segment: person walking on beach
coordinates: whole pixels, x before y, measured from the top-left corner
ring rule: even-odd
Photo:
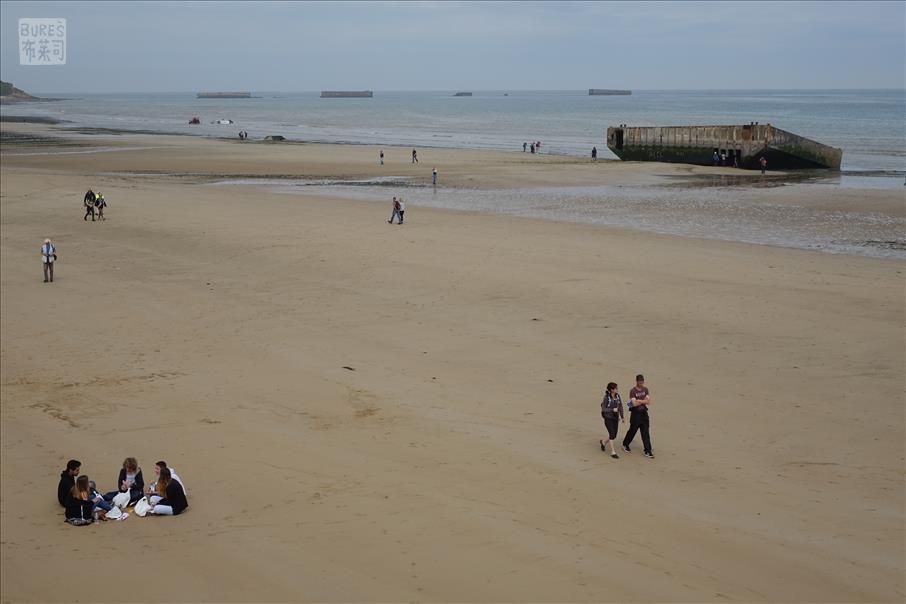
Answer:
[[[768,163],[765,157],[761,156],[759,160],[759,164],[761,169],[761,175],[765,175],[767,164]]]
[[[591,156],[592,160],[596,161],[597,157],[597,151],[596,146],[593,146],[591,153]]]
[[[623,440],[622,447],[625,452],[631,453],[630,445],[637,432],[641,431],[645,457],[654,458],[651,445],[649,428],[650,424],[648,408],[652,401],[648,390],[645,386],[645,380],[643,375],[636,375],[636,386],[630,390],[629,396],[630,422],[630,428]]]
[[[380,165],[384,165],[384,154],[383,150],[380,150],[380,155],[379,153],[380,161]]]
[[[606,452],[606,445],[610,444],[610,456],[615,459],[619,458],[615,451],[614,444],[616,440],[618,431],[618,425],[620,421],[625,422],[622,403],[616,382],[612,382],[608,384],[603,400],[601,403],[601,415],[603,419],[608,436],[607,441],[599,440],[601,446],[601,450]]]
[[[437,184],[437,177],[438,173],[436,167],[434,167],[432,171],[433,183],[432,183],[435,187]]]
[[[398,224],[400,225],[404,223],[405,204],[401,196],[398,201],[398,208],[399,208],[398,212],[399,220]]]
[[[43,266],[44,278],[44,282],[53,282],[53,267],[57,257],[55,247],[50,239],[45,239],[41,247],[41,251]]]
[[[412,151],[412,159],[411,163],[416,164],[418,164],[417,152],[414,148]]]
[[[530,152],[531,154],[535,154],[535,145],[533,142],[530,146]]]
[[[527,144],[525,141],[523,144],[523,153],[525,153],[527,149]]]
[[[93,221],[95,221],[95,215],[94,211],[96,198],[96,194],[90,189],[86,194],[83,201],[86,211],[85,215],[83,220],[87,221],[89,214],[91,215]]]
[[[392,205],[392,213],[391,218],[387,222],[393,225],[393,219],[396,217],[399,223],[401,221],[400,208],[400,203],[394,195]]]
[[[106,220],[104,213],[107,203],[102,193],[98,193],[95,203],[97,208],[98,216],[98,220]]]

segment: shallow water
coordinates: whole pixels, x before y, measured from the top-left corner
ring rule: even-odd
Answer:
[[[506,214],[531,218],[611,226],[672,235],[741,242],[885,258],[906,259],[906,223],[903,219],[872,212],[834,211],[785,203],[765,203],[762,196],[739,186],[690,187],[681,185],[568,187],[482,190],[411,185],[405,176],[388,176],[377,179],[365,179],[352,182],[331,180],[243,179],[218,181],[209,186],[250,185],[285,194],[325,196],[370,201],[388,206],[393,195],[401,195],[406,199],[408,220],[416,222],[419,207]],[[822,185],[786,183],[791,187],[813,187]]]

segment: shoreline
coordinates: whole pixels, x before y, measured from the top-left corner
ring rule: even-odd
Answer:
[[[284,150],[234,156],[235,145],[163,140],[163,152],[3,159],[0,204],[0,299],[3,491],[17,493],[18,505],[2,505],[2,598],[11,601],[67,601],[97,584],[95,569],[104,567],[106,589],[93,599],[112,602],[134,588],[135,542],[143,543],[142,569],[166,579],[186,601],[702,601],[716,599],[787,601],[895,601],[903,599],[904,441],[903,262],[661,235],[616,228],[413,206],[404,226],[388,226],[386,204],[191,185],[166,176],[100,175],[108,167],[204,168],[341,174],[365,170],[372,150],[310,148],[280,164]],[[65,525],[50,489],[65,461],[74,456],[105,491],[125,456],[135,456],[148,474],[155,459],[166,459],[186,481],[191,508],[178,518],[141,519],[80,529]],[[600,392],[609,380],[626,390],[641,371],[652,391],[653,461],[635,451],[614,460],[600,452]],[[649,170],[586,171],[581,164],[510,164],[506,156],[449,154],[449,171],[467,179],[484,162],[486,182],[657,181]],[[46,235],[54,239],[60,254],[55,283],[43,285],[36,250]],[[92,185],[110,202],[107,222],[83,222],[80,197]],[[867,391],[878,400],[872,413],[855,413]],[[142,599],[163,602],[169,594],[151,590]],[[274,489],[241,488],[249,480]]]
[[[1,128],[4,169],[18,166],[30,169],[76,172],[91,171],[106,178],[153,178],[189,186],[219,184],[251,185],[297,196],[381,200],[402,192],[414,206],[502,213],[557,222],[586,223],[662,234],[906,260],[906,240],[903,236],[906,214],[900,190],[844,187],[825,178],[799,174],[753,175],[735,169],[666,164],[621,162],[547,156],[527,157],[521,152],[478,152],[454,149],[423,149],[424,162],[416,166],[405,160],[406,149],[355,145],[255,143],[187,136],[90,134],[69,132],[39,124],[6,123]],[[439,166],[441,187],[433,188],[430,183],[431,166]],[[386,166],[377,165],[376,157],[379,147],[386,151]]]

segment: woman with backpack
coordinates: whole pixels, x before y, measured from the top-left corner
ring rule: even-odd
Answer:
[[[617,437],[619,421],[625,422],[622,401],[616,383],[610,382],[608,385],[601,404],[601,415],[603,419],[608,436],[607,441],[599,440],[602,451],[606,451],[606,444],[610,443],[610,456],[615,459],[619,458],[615,451],[614,442]]]

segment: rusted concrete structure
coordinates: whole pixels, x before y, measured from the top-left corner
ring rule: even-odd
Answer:
[[[373,98],[373,91],[369,90],[364,91],[322,91],[320,95],[321,98]]]
[[[631,90],[607,89],[597,89],[591,88],[588,93],[590,96],[607,95],[630,95],[632,94]]]
[[[232,98],[251,98],[251,92],[197,92],[197,98],[215,98],[219,99]]]
[[[767,159],[769,169],[821,169],[840,170],[843,149],[834,148],[769,125],[750,124],[730,126],[613,127],[607,129],[606,142],[609,149],[621,159],[629,161],[655,161],[704,165],[714,165],[714,152],[721,156],[726,153],[727,165],[750,169],[758,169],[761,156]]]

